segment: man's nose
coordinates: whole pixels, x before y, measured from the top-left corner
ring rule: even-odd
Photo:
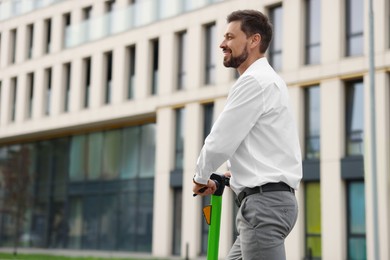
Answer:
[[[220,44],[219,48],[220,47],[221,48],[225,48],[226,47],[226,43],[224,39]]]

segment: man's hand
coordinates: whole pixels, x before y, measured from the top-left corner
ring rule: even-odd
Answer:
[[[212,194],[214,194],[214,193],[217,189],[216,183],[212,180],[209,179],[207,185],[197,184],[199,183],[194,183],[193,188],[193,193],[198,195],[205,196]],[[200,191],[205,188],[206,189],[202,192]]]

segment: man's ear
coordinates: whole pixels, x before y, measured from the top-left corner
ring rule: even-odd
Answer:
[[[257,48],[261,43],[261,35],[257,33],[253,35],[252,36],[251,43],[251,47],[253,48]]]

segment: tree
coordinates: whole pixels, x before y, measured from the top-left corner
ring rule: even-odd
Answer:
[[[3,192],[1,208],[1,212],[10,215],[14,221],[13,232],[13,254],[16,255],[19,243],[19,237],[23,223],[24,223],[27,210],[31,203],[32,199],[29,192],[30,183],[32,179],[29,172],[30,158],[30,151],[28,146],[13,146],[8,149],[6,160],[2,162],[0,170],[0,186]]]

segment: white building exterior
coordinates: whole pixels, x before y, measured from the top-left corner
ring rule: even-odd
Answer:
[[[307,31],[307,0],[258,0],[140,1],[118,0],[111,6],[104,0],[27,1],[3,0],[0,4],[0,146],[4,147],[89,133],[151,123],[155,125],[155,152],[151,238],[148,251],[152,256],[167,257],[177,254],[195,259],[202,256],[202,229],[201,198],[192,198],[192,180],[196,161],[204,136],[204,105],[213,103],[214,120],[222,110],[229,89],[235,81],[235,72],[222,66],[223,57],[218,45],[223,38],[227,14],[238,9],[257,9],[271,16],[273,8],[282,8],[282,22],[274,25],[282,32],[280,51],[280,73],[288,85],[299,129],[303,156],[305,160],[307,136],[307,106],[305,88],[319,86],[319,155],[314,164],[320,176],[314,177],[307,171],[297,194],[300,210],[297,224],[285,243],[289,260],[309,259],[308,248],[319,248],[308,243],[308,227],[306,183],[319,183],[320,210],[315,223],[319,224],[320,258],[326,260],[363,259],[375,260],[375,249],[379,248],[377,259],[390,260],[390,0],[374,0],[375,66],[376,151],[377,187],[373,190],[372,182],[371,131],[369,63],[369,0],[362,0],[363,48],[361,54],[348,54],[347,40],[349,0],[326,0],[311,1],[320,3],[320,22],[319,26],[320,62],[306,65],[305,58]],[[361,81],[363,88],[363,114],[351,116],[353,122],[358,116],[362,124],[363,153],[358,156],[360,164],[348,163],[348,124],[348,107],[356,105],[348,103],[347,87]],[[225,256],[233,242],[234,230],[234,194],[229,190],[224,193],[221,229],[220,256]],[[350,253],[354,237],[354,221],[359,222],[354,205],[363,205],[365,229],[358,236],[366,247],[366,255],[354,256]],[[185,108],[183,131],[184,140],[182,166],[177,169],[176,110]],[[364,203],[351,202],[354,188],[348,184],[357,182],[363,183]],[[212,51],[208,50],[208,25],[213,25]],[[178,89],[181,67],[185,75],[183,89]],[[375,219],[373,193],[377,194],[377,219]],[[184,48],[180,47],[180,35],[186,32]],[[174,183],[176,174],[182,174],[182,184]],[[181,208],[179,221],[175,212],[175,206]],[[180,61],[179,49],[183,49],[184,61]],[[375,221],[378,226],[378,239],[375,238]],[[88,61],[91,78],[86,79]],[[212,77],[204,81],[208,70]],[[132,84],[132,94],[129,94],[128,84]],[[354,169],[361,169],[363,174],[355,173]],[[151,87],[157,79],[156,88]],[[78,249],[83,250],[82,241]]]

